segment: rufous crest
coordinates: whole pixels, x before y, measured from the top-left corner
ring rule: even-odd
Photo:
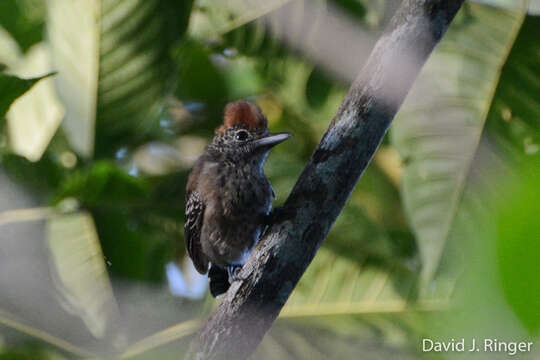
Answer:
[[[229,128],[241,126],[253,131],[259,129],[268,127],[268,123],[266,118],[259,107],[246,101],[236,101],[238,102],[228,103],[225,109],[223,125],[216,131],[219,133],[223,133]]]

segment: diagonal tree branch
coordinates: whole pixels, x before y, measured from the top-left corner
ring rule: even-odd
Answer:
[[[367,167],[394,117],[426,60],[447,29],[464,0],[404,0],[385,32],[376,44],[371,54],[291,193],[284,206],[283,216],[270,228],[258,248],[244,267],[240,276],[249,277],[245,281],[233,283],[217,310],[192,344],[188,357],[192,359],[245,359],[251,355],[273,323],[302,275],[313,259],[362,174]]]

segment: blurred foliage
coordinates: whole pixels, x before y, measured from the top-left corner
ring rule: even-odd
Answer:
[[[192,40],[184,42],[178,51],[179,55],[179,85],[176,90],[175,95],[187,102],[203,104],[209,109],[208,117],[214,119],[219,119],[221,111],[228,96],[227,82],[223,73],[219,68],[212,60],[213,53],[201,44]],[[217,126],[217,122],[209,125]],[[212,84],[211,88],[207,84]],[[207,131],[206,135],[210,135]]]
[[[396,119],[392,134],[393,143],[406,161],[403,176],[402,191],[405,209],[417,239],[423,264],[422,273],[423,289],[427,288],[438,270],[440,261],[452,230],[475,154],[482,134],[487,114],[493,102],[493,95],[498,85],[499,71],[506,59],[525,16],[523,12],[510,11],[473,4],[469,4],[457,16],[454,23],[425,67],[413,87]],[[501,23],[506,30],[499,31]]]
[[[540,108],[537,94],[540,94],[540,72],[538,68],[540,45],[534,33],[540,28],[540,16],[527,16],[502,71],[494,100],[487,119],[488,125],[487,130],[490,137],[508,153],[518,157],[523,154],[539,156],[540,130]]]
[[[535,157],[524,162],[522,169],[518,169],[522,175],[520,179],[513,183],[508,184],[509,188],[497,215],[497,230],[499,235],[497,245],[497,253],[499,268],[504,295],[510,306],[532,335],[538,335],[540,328],[540,283],[537,278],[540,273],[540,264],[538,260],[540,253],[540,223],[535,219],[540,212],[540,196],[537,188],[540,181],[540,157]]]
[[[398,2],[351,0],[321,0],[310,2],[269,1],[265,6],[204,0],[132,0],[68,1],[9,0],[0,3],[0,24],[10,39],[0,38],[0,46],[12,40],[18,48],[14,57],[23,60],[33,45],[46,43],[54,72],[55,93],[66,112],[63,121],[38,161],[31,161],[10,148],[4,118],[15,98],[32,95],[32,85],[41,78],[14,77],[8,63],[0,77],[0,169],[48,210],[44,212],[0,212],[0,224],[42,219],[47,225],[47,252],[55,290],[65,311],[79,320],[77,332],[68,326],[48,327],[28,321],[24,313],[4,312],[0,304],[0,323],[18,330],[22,339],[0,341],[0,359],[61,359],[44,347],[21,346],[30,336],[75,356],[83,354],[145,358],[178,358],[202,319],[216,304],[208,297],[199,301],[174,298],[163,287],[167,262],[181,263],[185,253],[183,239],[184,187],[193,161],[213,135],[227,102],[246,98],[258,104],[266,114],[272,131],[289,131],[296,136],[274,150],[265,168],[277,194],[276,206],[283,203],[345,95],[351,79],[338,78],[331,64],[308,55],[319,22],[292,6],[316,6],[316,16],[325,16],[328,9],[336,9],[361,26],[363,36],[378,36]],[[355,190],[324,245],[289,300],[278,321],[257,352],[257,358],[355,358],[360,352],[367,358],[417,358],[419,338],[427,334],[456,336],[452,329],[462,329],[467,316],[455,316],[448,306],[466,303],[468,291],[479,296],[481,288],[500,301],[488,309],[512,321],[512,332],[534,336],[538,333],[538,228],[533,226],[540,201],[533,201],[540,180],[536,171],[538,148],[540,58],[537,37],[539,18],[517,9],[467,3],[426,65],[375,158]],[[523,164],[512,168],[512,173],[526,177],[503,204],[485,194],[493,174],[476,179],[474,173],[487,165],[480,151],[482,140],[493,144],[493,151],[506,162]],[[285,12],[303,33],[301,46],[291,44],[278,32]],[[467,256],[475,256],[496,243],[498,254],[474,263],[476,274],[459,283]],[[491,203],[498,219],[495,225],[474,206]],[[487,285],[474,287],[494,266],[500,276]],[[125,290],[134,281],[147,287]],[[13,115],[9,126],[24,126]],[[508,328],[501,336],[513,336]],[[479,223],[485,231],[478,235]]]
[[[60,200],[68,197],[74,197],[84,205],[90,207],[98,205],[122,207],[130,203],[137,203],[149,196],[149,190],[145,181],[129,175],[117,167],[114,163],[105,161],[97,161],[91,167],[72,174],[58,189],[58,197]]]
[[[172,52],[186,30],[192,4],[190,0],[178,1],[159,0],[141,1],[112,1],[108,0],[75,3],[63,0],[49,2],[47,26],[53,65],[60,69],[57,84],[58,93],[66,108],[64,126],[75,149],[83,156],[110,157],[122,145],[138,145],[163,134],[159,125],[166,96],[170,95],[176,84],[176,65],[172,57]],[[66,21],[66,17],[72,17],[72,21]],[[95,134],[92,130],[95,123]]]
[[[24,53],[33,45],[43,40],[45,9],[46,6],[44,2],[39,0],[15,0],[13,1],[4,1],[0,2],[0,23],[5,30],[11,34],[20,47]]]
[[[365,5],[361,2],[356,0],[332,0],[329,4],[335,4],[349,15],[358,18],[362,20],[366,13]]]
[[[44,350],[39,348],[34,349],[30,349],[26,347],[19,349],[11,349],[1,354],[0,355],[0,360],[39,360],[43,359],[45,360],[49,358]]]
[[[50,75],[45,75],[41,77],[32,79],[21,79],[17,77],[4,74],[0,74],[0,122],[0,130],[2,129],[5,120],[4,118],[8,110],[11,105],[17,98],[21,96],[33,86],[36,82],[45,77]]]
[[[40,160],[36,162],[31,162],[25,158],[19,155],[8,152],[1,155],[3,170],[11,174],[14,180],[27,186],[29,190],[33,191],[41,195],[49,195],[58,188],[66,172],[54,159],[50,157],[48,153],[44,154]]]

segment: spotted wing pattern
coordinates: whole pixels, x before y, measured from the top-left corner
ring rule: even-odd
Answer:
[[[188,253],[192,260],[195,267],[199,273],[204,274],[208,271],[208,265],[209,261],[202,251],[200,239],[202,227],[205,205],[198,191],[192,191],[187,194],[187,198],[185,216],[184,236]]]

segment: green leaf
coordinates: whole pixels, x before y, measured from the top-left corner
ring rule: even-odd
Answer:
[[[455,221],[472,160],[475,155],[486,117],[492,103],[495,90],[499,82],[500,72],[525,16],[522,12],[510,11],[474,4],[470,4],[461,10],[448,32],[425,66],[396,119],[392,133],[392,140],[405,162],[402,187],[405,210],[417,239],[423,264],[422,279],[424,290],[438,269],[440,259]]]
[[[47,74],[39,77],[28,79],[22,79],[15,76],[4,74],[0,74],[0,132],[4,123],[4,118],[7,112],[14,101],[21,96],[40,80],[53,74]]]
[[[316,108],[323,105],[327,100],[331,90],[332,83],[328,77],[318,68],[314,68],[307,81],[306,86],[306,98],[310,106]]]
[[[538,335],[540,328],[540,282],[537,277],[540,272],[540,263],[538,259],[540,255],[540,223],[537,218],[540,213],[540,199],[538,188],[540,181],[540,162],[537,156],[533,161],[526,161],[523,167],[516,170],[521,176],[521,180],[506,185],[505,189],[508,194],[500,203],[497,219],[498,240],[497,245],[497,262],[500,274],[504,295],[509,304],[521,321],[532,335]]]
[[[336,5],[347,13],[347,15],[352,16],[358,19],[363,19],[366,14],[366,8],[364,2],[360,0],[330,0],[330,3]]]
[[[80,315],[84,318],[94,309],[96,298],[85,297],[90,293],[85,293],[81,302],[89,306],[74,316],[73,308],[64,306],[81,295],[78,290],[94,280],[95,273],[89,274],[85,271],[94,264],[96,259],[89,260],[89,246],[79,253],[71,252],[88,238],[90,224],[78,222],[75,227],[65,226],[64,217],[49,207],[28,208],[29,197],[19,187],[3,180],[4,199],[7,191],[11,193],[12,201],[7,204],[8,208],[0,213],[0,227],[4,235],[0,237],[0,242],[7,255],[2,258],[3,271],[11,276],[2,278],[3,291],[0,300],[0,327],[4,336],[3,326],[16,330],[18,337],[26,338],[31,337],[52,345],[64,351],[85,357],[91,356],[92,352],[87,348],[95,346],[95,339],[76,315]],[[97,316],[112,315],[105,307],[100,307]],[[67,262],[72,265],[81,260],[69,270],[62,266]],[[102,299],[108,295],[100,288],[98,296]],[[15,207],[23,201],[23,208],[9,209],[10,205]],[[58,242],[63,242],[66,248],[58,249]],[[75,296],[61,298],[68,293]],[[69,254],[60,254],[64,250],[68,250]],[[97,260],[103,262],[102,257],[97,256]],[[76,284],[71,281],[77,277]],[[110,316],[107,321],[114,320]],[[67,233],[62,231],[69,229]]]
[[[63,299],[62,305],[68,312],[81,318],[94,337],[103,338],[114,322],[118,320],[119,316],[117,305],[114,297],[102,251],[92,217],[87,213],[82,212],[72,214],[58,215],[51,217],[47,223],[47,241],[50,252],[51,265],[56,287]]]
[[[212,134],[214,129],[221,120],[223,109],[229,97],[226,80],[224,74],[221,70],[211,59],[212,53],[196,42],[192,41],[185,41],[179,49],[179,70],[178,74],[179,84],[174,95],[185,103],[195,103],[199,104],[203,107],[205,116],[209,121],[202,123],[197,123],[197,131],[207,130],[207,135]]]
[[[175,94],[180,98],[192,101],[198,101],[213,104],[222,104],[226,95],[226,86],[223,76],[216,65],[214,65],[210,59],[211,53],[195,42],[185,42],[180,50],[180,70],[179,74],[180,84]],[[213,85],[209,88],[209,84]]]
[[[413,271],[416,262],[411,261],[416,253],[412,236],[407,236],[407,231],[392,231],[392,223],[385,227],[378,224],[369,216],[365,212],[358,203],[363,194],[358,190],[353,193],[351,201],[339,217],[333,227],[324,246],[335,254],[358,263],[364,263],[370,266],[374,265],[381,268],[396,266],[401,268],[406,267]],[[370,200],[376,206],[384,206],[378,198]],[[378,210],[384,212],[391,212],[391,207]]]
[[[95,219],[103,252],[112,265],[109,268],[112,273],[126,278],[156,282],[163,280],[165,264],[172,258],[174,242],[181,238],[178,222],[182,219],[183,188],[178,186],[178,177],[169,177],[170,185],[152,184],[150,180],[129,175],[115,163],[107,161],[97,161],[87,168],[76,172],[65,180],[59,187],[55,197],[57,203],[67,198],[75,198],[85,207],[90,209]],[[185,182],[187,174],[181,173],[181,181]]]
[[[292,319],[279,319],[265,337],[255,353],[255,358],[260,359],[303,360],[301,359],[318,360],[357,359],[361,353],[361,359],[366,360],[397,358],[404,360],[418,359],[417,353],[411,350],[407,340],[413,341],[413,335],[410,329],[404,328],[396,321],[384,321],[372,322],[344,316],[332,316],[319,319],[302,319],[301,321]],[[344,331],[348,327],[353,331]]]
[[[540,93],[540,46],[534,34],[540,25],[540,16],[527,16],[501,74],[501,80],[495,96],[494,103],[487,120],[487,134],[515,160],[521,165],[513,167],[511,173],[519,175],[519,180],[507,181],[500,187],[508,193],[498,202],[497,227],[498,238],[497,245],[497,263],[505,298],[509,305],[531,335],[537,335],[540,328],[540,318],[538,313],[540,294],[540,289],[537,275],[540,271],[537,260],[540,255],[538,222],[535,218],[539,212],[538,205],[540,201],[537,190],[540,183],[539,151],[540,135],[540,98],[534,95]]]
[[[21,49],[25,52],[33,45],[41,41],[43,37],[44,27],[45,5],[42,0],[13,0],[9,1],[0,1],[0,24],[17,42]]]
[[[46,348],[34,345],[29,345],[21,347],[6,349],[4,352],[0,347],[0,360],[65,360],[65,358],[57,354],[52,354],[48,352]]]
[[[13,105],[6,116],[9,126],[9,142],[10,150],[32,161],[38,161],[45,151],[61,123],[64,113],[64,109],[58,100],[54,86],[54,78],[42,80]],[[45,44],[41,43],[32,47],[27,53],[12,64],[10,71],[21,77],[30,77],[51,71],[48,49]],[[28,129],[36,129],[36,131],[28,131]]]
[[[149,197],[149,189],[146,182],[138,178],[129,175],[113,163],[106,161],[95,162],[89,169],[82,170],[74,174],[61,184],[58,190],[57,197],[57,202],[67,197],[73,197],[77,199],[85,206],[110,205],[117,207],[121,207],[129,203],[141,202]]]
[[[31,162],[27,159],[21,156],[10,153],[1,155],[0,162],[2,168],[11,178],[19,183],[28,187],[28,189],[42,194],[50,194],[55,191],[61,182],[64,175],[64,170],[54,159],[49,156],[43,156],[38,162]]]
[[[152,226],[146,223],[141,218],[149,211],[146,206],[141,207],[139,211],[132,211],[118,207],[106,207],[102,206],[93,210],[93,214],[96,221],[97,228],[104,253],[110,263],[110,271],[114,274],[127,279],[148,281],[158,283],[163,281],[165,265],[172,258],[173,248],[173,242],[169,235],[164,233],[162,229],[157,226]]]
[[[435,292],[428,297],[416,299],[416,284],[418,280],[418,275],[415,271],[411,271],[401,268],[380,269],[369,265],[365,262],[352,261],[322,247],[315,259],[306,272],[281,313],[280,317],[307,317],[327,315],[349,314],[392,313],[408,311],[413,309],[423,311],[442,310],[448,306],[453,290],[454,284],[452,280],[440,284]]]
[[[508,152],[518,156],[523,155],[534,156],[540,156],[540,96],[540,44],[538,40],[537,31],[540,27],[540,16],[527,16],[514,45],[503,68],[493,103],[489,113],[486,125],[487,134]]]
[[[100,0],[96,1],[88,0],[74,2],[69,0],[53,0],[48,2],[48,33],[51,45],[53,64],[59,75],[57,79],[57,90],[62,101],[66,107],[65,130],[74,148],[85,157],[91,156],[95,149],[96,156],[109,155],[127,142],[138,143],[159,132],[159,122],[166,96],[172,92],[176,83],[175,70],[171,52],[185,31],[191,8],[191,0],[176,1],[170,0]]]
[[[452,231],[442,259],[440,274],[430,283],[436,285],[442,277],[459,278],[454,297],[454,310],[443,313],[427,314],[424,330],[432,339],[473,338],[479,334],[486,338],[497,339],[519,339],[535,341],[534,332],[522,325],[537,325],[538,293],[538,232],[536,222],[529,218],[530,211],[534,211],[538,198],[537,191],[533,190],[538,188],[538,175],[538,164],[528,163],[529,168],[511,164],[493,152],[493,146],[482,141],[473,163]]]

